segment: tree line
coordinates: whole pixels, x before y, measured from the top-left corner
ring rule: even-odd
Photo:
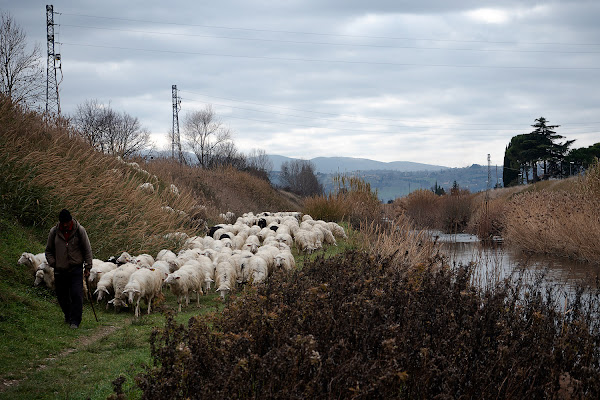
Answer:
[[[529,133],[513,136],[505,151],[503,170],[503,181],[505,187],[553,178],[563,178],[583,170],[593,163],[596,158],[600,157],[600,142],[586,148],[570,149],[575,140],[558,141],[566,138],[555,131],[561,125],[551,125],[544,117],[536,118],[532,126],[534,130]]]

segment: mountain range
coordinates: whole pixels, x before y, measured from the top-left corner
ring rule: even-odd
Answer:
[[[315,165],[316,174],[326,193],[334,190],[333,178],[338,174],[356,176],[369,183],[372,190],[376,190],[381,201],[387,202],[406,195],[415,190],[422,189],[429,190],[437,184],[448,192],[455,183],[461,188],[476,192],[500,185],[501,175],[501,168],[490,169],[486,166],[475,164],[469,167],[461,168],[452,168],[443,166],[403,161],[389,162],[382,162],[368,159],[344,157],[318,157],[308,160]],[[273,169],[269,176],[272,183],[276,185],[280,185],[279,177],[282,163],[294,160],[295,159],[277,155],[267,155],[273,164]],[[488,183],[488,174],[492,181]]]
[[[340,173],[345,173],[357,171],[385,170],[406,172],[419,171],[438,171],[449,167],[405,161],[384,162],[363,158],[341,157],[317,157],[307,160],[315,165],[316,172],[325,174]],[[268,157],[273,164],[273,171],[280,171],[283,163],[295,160],[296,159],[278,155],[268,155]]]

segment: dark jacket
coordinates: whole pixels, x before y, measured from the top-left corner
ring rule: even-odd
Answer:
[[[58,224],[50,230],[45,253],[48,264],[57,271],[69,271],[82,266],[85,261],[85,269],[91,269],[93,256],[90,242],[85,229],[73,218],[73,228],[69,236],[68,242],[60,230]]]

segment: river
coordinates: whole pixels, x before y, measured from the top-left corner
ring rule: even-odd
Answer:
[[[576,286],[582,284],[596,287],[596,276],[600,270],[598,266],[563,258],[558,258],[545,255],[528,255],[512,250],[508,246],[497,243],[489,245],[483,245],[476,236],[465,234],[447,234],[437,231],[431,231],[432,238],[436,238],[444,253],[448,256],[450,265],[455,266],[471,262],[475,263],[474,283],[483,287],[492,285],[516,272],[522,273],[527,280],[534,279],[543,273],[545,283],[555,284],[563,288],[567,292],[572,292]]]

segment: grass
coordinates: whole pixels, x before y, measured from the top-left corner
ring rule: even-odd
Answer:
[[[96,323],[93,317],[91,308],[87,304],[84,310],[84,321],[79,330],[72,330],[67,326],[59,323],[61,318],[60,311],[53,313],[45,320],[38,323],[38,332],[44,332],[43,339],[29,342],[28,346],[44,353],[45,357],[39,356],[26,365],[21,366],[19,374],[8,374],[4,379],[19,379],[19,383],[0,393],[0,398],[13,399],[51,399],[60,398],[83,399],[104,399],[113,392],[112,381],[121,375],[127,377],[127,383],[123,388],[129,398],[139,398],[139,392],[133,384],[135,376],[143,371],[143,366],[151,364],[149,339],[153,329],[164,325],[165,318],[160,312],[142,316],[139,320],[135,320],[131,314],[126,312],[117,314],[111,311],[97,310],[100,322]],[[191,317],[222,308],[222,303],[214,294],[201,298],[201,310],[190,307],[175,316],[177,323],[186,325]],[[172,296],[167,296],[167,304],[177,304]],[[6,360],[9,366],[14,369],[16,361]],[[26,354],[21,360],[31,359],[32,354]],[[49,303],[51,308],[58,310],[57,304]]]
[[[142,317],[136,321],[130,311],[117,312],[106,310],[103,304],[94,306],[100,322],[95,321],[89,302],[84,302],[83,320],[79,330],[72,330],[62,322],[62,314],[53,293],[44,287],[32,287],[33,280],[24,267],[15,263],[23,251],[37,253],[43,251],[46,232],[38,228],[25,228],[12,217],[4,215],[0,218],[0,352],[2,359],[0,373],[0,399],[54,399],[58,398],[81,399],[104,399],[113,392],[112,382],[121,375],[126,378],[122,388],[126,398],[139,398],[142,394],[135,384],[134,377],[144,371],[144,365],[152,365],[150,339],[153,329],[164,327],[165,317],[155,307],[152,314],[146,315],[142,307]],[[200,298],[201,309],[197,309],[193,303],[175,316],[176,323],[186,325],[191,317],[222,310],[225,305],[215,293]],[[359,239],[357,233],[345,226],[349,239],[316,253],[305,256],[296,254],[297,264],[301,268],[305,263],[320,257],[328,258],[356,247]],[[163,309],[169,314],[177,307],[176,298],[167,291]]]

